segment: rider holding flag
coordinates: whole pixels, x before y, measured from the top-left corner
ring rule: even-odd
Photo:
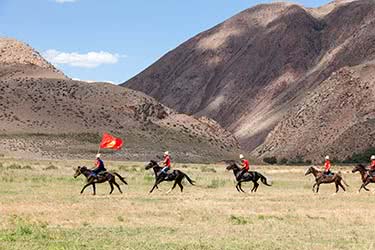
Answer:
[[[95,164],[96,168],[94,169],[92,173],[93,173],[93,176],[97,177],[97,176],[100,172],[104,172],[107,171],[104,165],[104,163],[102,159],[101,158],[101,154],[98,153],[96,156],[96,160]]]

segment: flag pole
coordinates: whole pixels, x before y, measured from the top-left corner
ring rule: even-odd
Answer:
[[[99,142],[97,154],[101,153],[100,152],[100,147],[102,139],[101,140],[100,142]],[[102,137],[103,139],[103,135],[102,133]]]

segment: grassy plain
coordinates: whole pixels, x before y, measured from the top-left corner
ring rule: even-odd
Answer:
[[[375,195],[371,193],[356,193],[360,183],[359,175],[350,173],[350,167],[342,168],[345,178],[350,186],[348,192],[333,195],[334,185],[322,185],[320,195],[313,194],[311,190],[312,177],[304,177],[305,167],[269,166],[257,166],[257,170],[272,178],[273,187],[260,186],[256,194],[239,194],[235,189],[232,173],[225,171],[224,165],[207,165],[177,164],[173,166],[182,170],[198,183],[194,188],[185,182],[185,192],[181,194],[177,188],[170,194],[165,193],[172,183],[161,184],[161,190],[149,195],[148,191],[152,185],[153,177],[151,172],[144,170],[143,163],[123,162],[107,162],[109,169],[115,170],[125,176],[130,185],[126,187],[122,184],[123,194],[119,194],[116,189],[113,195],[108,196],[109,186],[105,184],[97,185],[98,196],[91,196],[91,187],[81,196],[79,192],[84,182],[83,176],[74,180],[72,167],[81,164],[92,165],[92,161],[17,161],[3,158],[0,168],[0,250],[26,249],[208,249],[338,249],[375,249],[374,242]],[[246,191],[252,186],[247,184]]]

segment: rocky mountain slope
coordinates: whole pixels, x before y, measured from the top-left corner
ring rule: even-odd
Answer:
[[[125,142],[125,150],[113,153],[112,158],[124,158],[138,160],[144,160],[152,158],[166,150],[170,150],[175,160],[185,161],[206,161],[232,155],[238,148],[238,143],[232,135],[211,119],[180,114],[164,106],[151,97],[139,92],[107,83],[90,83],[71,80],[46,61],[35,51],[27,45],[12,39],[0,39],[0,89],[2,94],[0,98],[0,149],[4,155],[53,158],[58,157],[66,158],[73,157],[93,157],[96,151],[103,132],[109,132],[123,138]]]
[[[357,72],[358,67],[371,64],[375,58],[375,1],[371,0],[335,1],[317,9],[310,9],[290,3],[276,3],[260,5],[246,10],[211,29],[200,34],[189,40],[167,54],[140,74],[122,85],[146,93],[180,112],[210,116],[237,136],[242,146],[254,155],[260,157],[281,154],[286,157],[294,157],[301,153],[306,159],[317,160],[329,151],[340,159],[371,145],[361,134],[364,116],[358,110],[366,109],[363,105],[347,111],[345,118],[352,117],[350,122],[340,119],[346,126],[337,126],[336,116],[328,116],[323,121],[321,116],[307,113],[303,121],[318,127],[322,124],[331,124],[332,129],[324,131],[324,138],[330,142],[314,145],[315,140],[321,141],[322,129],[299,131],[292,147],[291,133],[294,129],[291,120],[300,120],[293,117],[296,107],[302,107],[311,101],[312,93],[323,96],[336,96],[337,87],[345,85],[346,70]],[[315,101],[310,109],[326,111],[336,104],[334,101],[328,102]],[[341,141],[363,144],[362,148],[347,144],[345,151],[340,145]],[[365,96],[367,89],[360,89],[358,95]],[[303,150],[300,147],[311,143],[311,149]],[[330,80],[333,75],[339,80],[334,83]],[[372,85],[368,81],[361,79],[360,83]],[[355,99],[347,104],[356,106]]]

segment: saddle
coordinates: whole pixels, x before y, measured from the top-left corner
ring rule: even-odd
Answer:
[[[368,177],[373,180],[375,181],[375,173],[373,172],[368,172]]]
[[[164,178],[164,180],[167,180],[176,178],[176,173],[173,171],[169,172],[168,174],[168,171]]]
[[[323,176],[325,176],[329,177],[334,176],[334,173],[330,171],[331,172],[325,173],[323,173]]]

